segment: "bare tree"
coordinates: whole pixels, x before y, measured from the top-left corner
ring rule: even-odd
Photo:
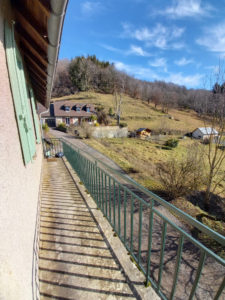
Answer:
[[[171,198],[174,198],[188,194],[193,191],[199,188],[202,184],[204,180],[203,156],[201,153],[200,148],[198,142],[187,149],[186,153],[179,160],[174,155],[169,161],[162,163],[158,164],[158,171],[161,182],[165,190]]]
[[[207,172],[206,186],[205,197],[205,205],[206,209],[209,209],[212,194],[216,192],[216,190],[218,195],[218,187],[220,187],[220,192],[225,192],[225,173],[223,169],[225,162],[225,153],[224,149],[225,143],[225,91],[223,87],[225,82],[225,73],[224,69],[220,65],[216,73],[213,77],[214,79],[214,84],[212,88],[211,96],[208,100],[206,109],[206,118],[205,123],[210,123],[210,129],[208,141],[207,158],[207,164],[206,168]],[[218,131],[218,136],[214,136],[213,128],[216,128]],[[212,87],[212,80],[210,83]]]
[[[120,125],[121,111],[122,109],[121,108],[123,97],[122,99],[122,94],[120,93],[118,94],[116,90],[114,93],[114,109],[117,121],[117,125],[119,126]]]

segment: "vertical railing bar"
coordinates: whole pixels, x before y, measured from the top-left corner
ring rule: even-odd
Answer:
[[[98,169],[97,165],[97,161],[95,161],[95,192],[96,198],[97,206],[99,209],[98,195],[97,182],[98,184],[97,173],[97,167]]]
[[[107,175],[105,172],[105,204],[106,216],[108,219],[108,193],[107,188],[108,190],[107,183]]]
[[[190,294],[189,300],[192,300],[195,294],[198,284],[199,280],[201,276],[203,267],[204,265],[206,254],[204,250],[202,250],[201,253],[199,262],[197,271],[195,280]]]
[[[85,161],[86,168],[85,172],[86,176],[85,175],[86,179],[86,185],[85,185],[88,191],[89,191],[89,163],[86,159]]]
[[[121,199],[120,190],[121,192],[120,187],[120,185],[118,185],[118,233],[120,237],[121,227],[121,211],[120,213],[121,205]]]
[[[219,300],[220,297],[225,287],[225,276],[224,278],[217,293],[214,298],[214,300]]]
[[[133,250],[133,219],[134,203],[134,197],[132,194],[131,201],[131,226],[130,224],[131,228],[130,231],[131,229],[130,235],[131,233],[130,240],[131,238],[130,245],[130,251],[132,254]]]
[[[105,203],[104,198],[104,177],[102,169],[101,172],[101,191],[102,205],[102,211],[105,216],[105,204],[104,201]]]
[[[99,200],[99,204],[100,210],[102,208],[101,193],[101,183],[100,172],[100,168],[98,168],[98,180],[99,178],[98,186]]]
[[[94,191],[95,183],[95,175],[94,164],[92,161],[92,192],[94,200],[95,198],[95,189]]]
[[[142,238],[142,202],[140,202],[139,211],[139,226],[138,241],[138,264],[140,265],[141,254]]]
[[[89,187],[88,191],[91,195],[91,163],[88,159],[89,169],[88,171],[89,175]]]
[[[114,192],[113,197],[113,220],[114,230],[116,227],[116,193],[115,180],[113,180],[113,187],[114,189],[113,194]]]
[[[170,300],[173,300],[174,298],[175,293],[177,284],[178,276],[180,265],[182,254],[183,244],[184,236],[181,234],[179,238],[179,243],[178,247],[176,263],[174,277],[172,289],[170,297]]]
[[[158,285],[157,290],[159,291],[160,289],[162,276],[163,266],[164,256],[165,244],[167,228],[167,224],[165,220],[163,223],[163,228],[161,240],[161,244],[160,259],[160,264],[158,278]]]
[[[127,192],[124,188],[124,243],[126,246],[126,213],[127,199]]]
[[[90,192],[93,197],[93,165],[91,161],[90,166],[90,184],[91,188],[90,186]]]
[[[148,243],[148,253],[147,264],[146,281],[146,286],[148,286],[150,272],[151,262],[151,257],[152,241],[153,225],[153,216],[154,218],[153,212],[154,200],[151,200],[150,207],[149,222],[149,226]]]
[[[109,175],[109,217],[110,223],[112,221],[111,218],[111,178]]]
[[[99,188],[98,183],[99,185],[98,171],[97,162],[95,162],[96,164],[96,186],[97,200],[98,208],[100,208],[99,197]]]

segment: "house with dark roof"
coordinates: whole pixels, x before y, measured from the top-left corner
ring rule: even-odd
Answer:
[[[42,124],[47,123],[49,127],[54,127],[61,123],[65,123],[67,126],[72,125],[80,125],[81,121],[85,120],[87,122],[91,122],[91,116],[96,114],[96,112],[93,104],[77,103],[70,101],[58,101],[50,104],[49,112],[41,112],[41,106],[40,109],[40,116],[42,120]]]

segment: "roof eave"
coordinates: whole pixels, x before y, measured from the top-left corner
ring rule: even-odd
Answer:
[[[47,55],[48,59],[47,73],[48,73],[47,79],[46,94],[46,98],[45,107],[49,107],[51,96],[53,84],[57,61],[58,61],[58,56],[61,38],[64,19],[66,10],[68,3],[69,0],[63,0],[57,1],[51,0],[51,12],[48,21],[48,41],[49,39],[48,51]]]

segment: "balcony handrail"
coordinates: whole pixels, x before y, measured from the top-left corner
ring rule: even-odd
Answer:
[[[119,172],[108,165],[102,161],[96,158],[92,155],[86,151],[82,149],[82,152],[85,153],[95,161],[99,163],[115,174],[120,176],[127,181],[128,181],[135,186],[140,190],[150,197],[150,201],[153,200],[160,204],[183,219],[184,220],[190,225],[194,226],[195,227],[215,240],[223,246],[225,246],[225,237],[207,226],[195,219],[191,216],[173,205],[155,194],[144,187],[131,178]],[[68,144],[72,147],[77,149],[79,151],[80,149],[70,142],[64,138],[62,138],[62,141],[66,142]],[[147,206],[151,205],[143,199],[140,201],[144,201]]]
[[[188,292],[188,299],[192,300],[196,294],[203,268],[205,267],[209,268],[206,262],[206,257],[211,257],[214,267],[214,261],[220,265],[219,268],[225,267],[225,260],[220,256],[208,248],[190,234],[176,224],[169,218],[161,213],[155,206],[155,202],[157,202],[179,216],[202,232],[207,234],[209,237],[223,245],[225,241],[224,237],[175,207],[153,193],[141,186],[133,180],[125,176],[112,168],[86,151],[80,149],[65,139],[53,139],[52,143],[61,149],[63,148],[64,155],[81,180],[103,214],[111,225],[115,233],[120,239],[139,268],[144,274],[146,278],[146,286],[150,282],[152,286],[163,300],[173,300],[175,296],[179,273],[181,269],[182,259],[183,252],[188,265],[195,254],[199,255],[199,259],[195,257],[196,267],[195,277]],[[167,251],[173,251],[173,259],[175,262],[175,269],[173,275],[171,275],[172,284],[167,287],[167,296],[165,293],[165,286],[162,290],[163,281],[164,263],[164,256],[169,254]],[[125,180],[133,184],[150,197],[150,202],[147,202],[121,182]],[[210,286],[214,293],[214,300],[218,300],[222,294],[225,287],[225,277],[218,283],[219,289],[214,283]],[[157,280],[151,268],[155,248],[159,253],[159,262],[157,262],[158,274]],[[172,241],[173,249],[171,250],[166,248],[166,241]],[[156,241],[154,236],[155,232],[154,227],[158,223]],[[189,248],[189,241],[195,247]],[[173,240],[169,235],[174,231]],[[53,155],[57,152],[52,148]],[[203,276],[209,276],[206,271]],[[192,250],[191,255],[188,254],[191,248]],[[122,180],[115,179],[119,176]],[[58,143],[63,144],[59,147]],[[144,233],[146,238],[143,240]],[[115,176],[111,176],[112,172]]]

